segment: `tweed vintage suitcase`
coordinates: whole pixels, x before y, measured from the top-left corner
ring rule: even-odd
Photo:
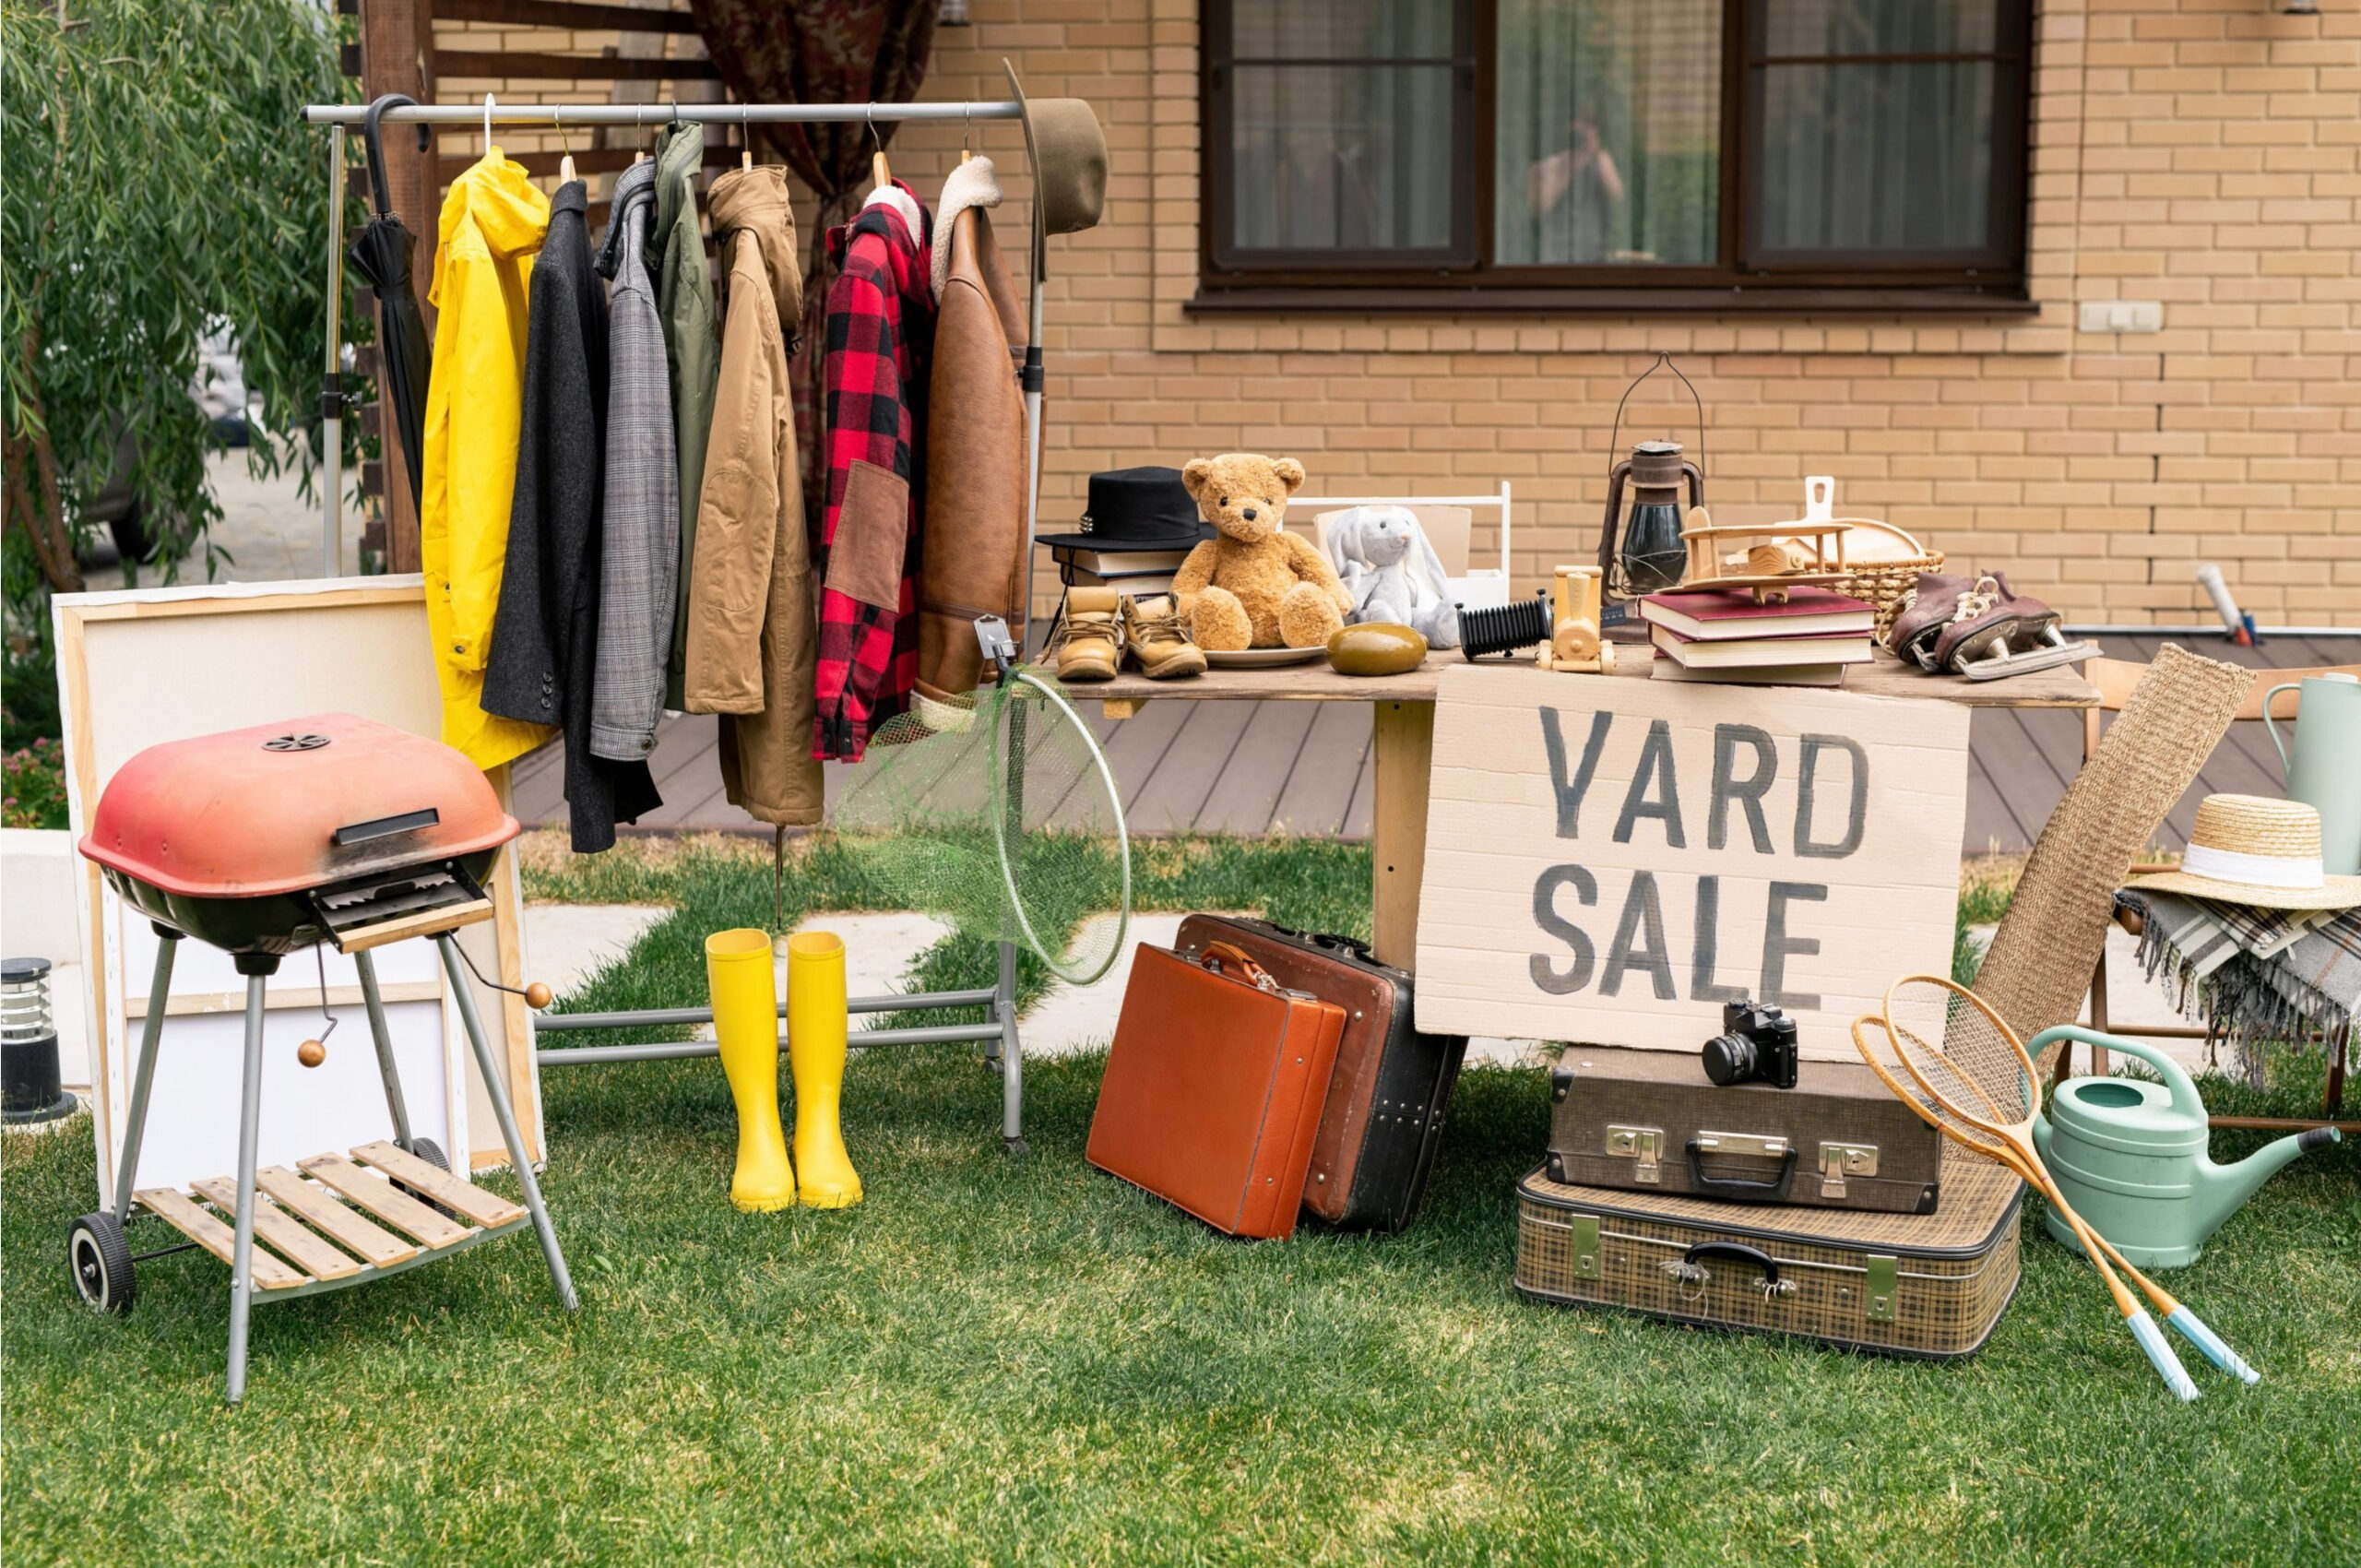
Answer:
[[[1695,1324],[1808,1336],[1833,1345],[1907,1357],[1947,1359],[1971,1354],[1988,1337],[2019,1280],[2019,1181],[2001,1167],[1962,1151],[1947,1151],[1941,1208],[1927,1216],[1786,1208],[1559,1183],[1538,1169],[1519,1182],[1518,1290],[1548,1302],[1617,1307]]]
[[[1233,944],[1214,941],[1195,959],[1142,944],[1136,953],[1086,1145],[1088,1162],[1164,1198],[1226,1233],[1282,1240],[1293,1233],[1346,1014],[1341,1006],[1281,984]]]
[[[1465,1052],[1465,1037],[1420,1034],[1412,1024],[1412,978],[1407,972],[1372,961],[1366,944],[1350,938],[1300,932],[1265,921],[1199,914],[1185,919],[1175,939],[1175,951],[1192,956],[1211,942],[1230,942],[1263,965],[1280,984],[1339,1004],[1347,1016],[1304,1192],[1304,1207],[1317,1218],[1340,1228],[1399,1230],[1415,1216],[1429,1185],[1447,1106]]]
[[[1552,1079],[1552,1124],[1545,1169],[1560,1182],[1750,1202],[1911,1214],[1932,1214],[1938,1206],[1943,1155],[1941,1134],[1898,1099],[1865,1063],[1803,1061],[1794,1089],[1756,1083],[1717,1087],[1707,1077],[1698,1053],[1575,1046],[1565,1050]]]

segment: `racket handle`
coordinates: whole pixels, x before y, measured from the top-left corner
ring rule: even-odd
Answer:
[[[2143,1350],[2173,1393],[2183,1402],[2195,1401],[2200,1392],[2173,1352],[2153,1319],[2143,1310],[2135,1312],[2125,1320]]]
[[[2179,1305],[2166,1319],[2167,1324],[2194,1344],[2214,1366],[2250,1385],[2260,1383],[2261,1374],[2231,1348],[2185,1305]]]

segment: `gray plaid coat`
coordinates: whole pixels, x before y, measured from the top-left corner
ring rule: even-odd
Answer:
[[[664,704],[667,668],[672,647],[680,550],[678,467],[666,354],[654,283],[645,261],[655,207],[656,165],[643,161],[623,172],[615,184],[611,221],[599,256],[598,269],[611,280],[602,578],[591,750],[601,758],[639,759],[650,754]]]

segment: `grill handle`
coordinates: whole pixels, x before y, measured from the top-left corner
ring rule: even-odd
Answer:
[[[423,809],[341,826],[333,831],[332,841],[337,848],[346,848],[439,825],[439,808],[428,807]]]

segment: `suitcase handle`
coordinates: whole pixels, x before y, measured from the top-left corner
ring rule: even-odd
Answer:
[[[1216,973],[1221,973],[1226,966],[1234,963],[1240,968],[1241,978],[1263,991],[1275,992],[1281,989],[1269,972],[1241,949],[1232,944],[1216,941],[1207,944],[1199,960],[1203,967]]]
[[[1766,1291],[1781,1287],[1780,1269],[1777,1260],[1759,1249],[1735,1241],[1711,1241],[1691,1245],[1682,1256],[1683,1268],[1692,1268],[1703,1260],[1712,1258],[1753,1265],[1762,1272]]]
[[[1370,957],[1371,948],[1369,943],[1346,935],[1311,932],[1286,927],[1275,922],[1264,922],[1273,931],[1281,935],[1304,941],[1317,946],[1345,952],[1364,959]]]
[[[1785,1153],[1780,1175],[1774,1182],[1711,1176],[1706,1173],[1698,1140],[1691,1138],[1686,1145],[1687,1158],[1694,1190],[1744,1200],[1785,1202],[1788,1195],[1797,1162],[1797,1151],[1791,1145]]]

